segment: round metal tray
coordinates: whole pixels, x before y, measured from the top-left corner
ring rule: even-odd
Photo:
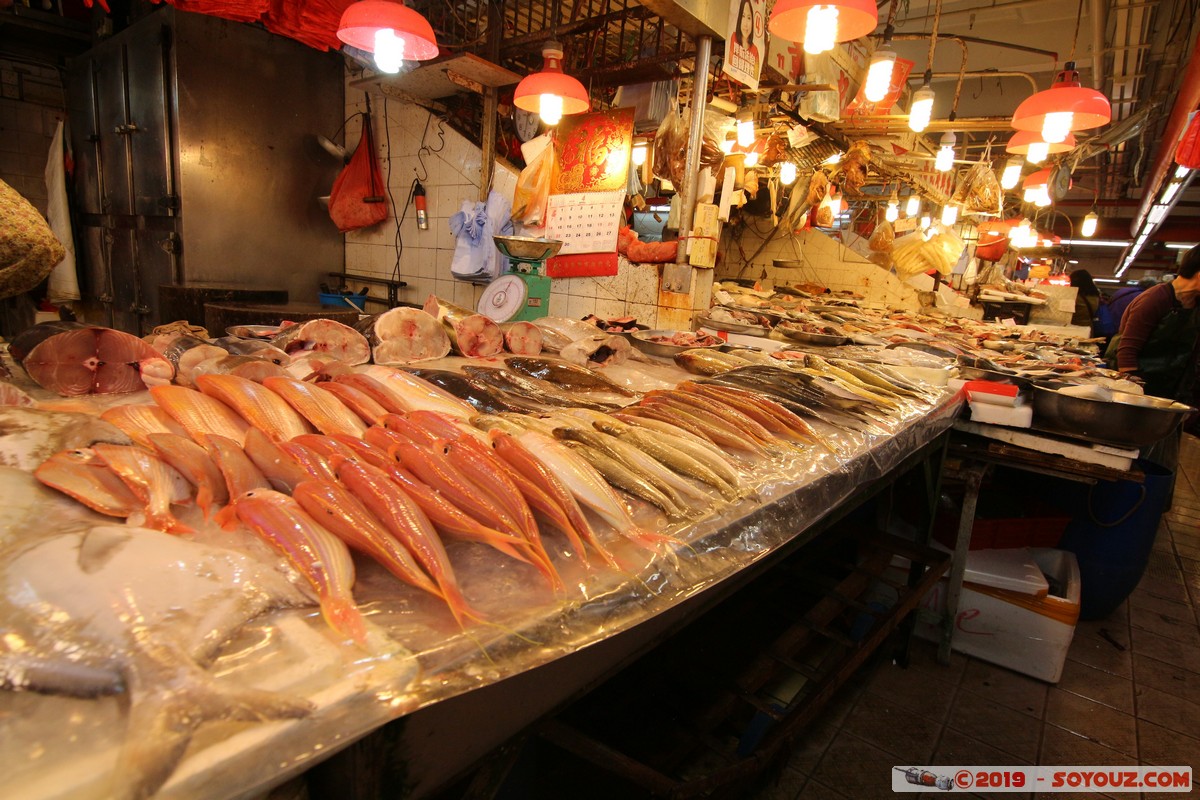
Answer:
[[[699,325],[717,330],[750,335],[765,335],[768,329],[764,326],[725,321],[716,320],[702,316],[697,318]]]
[[[692,349],[716,349],[722,346],[722,343],[704,346],[693,345],[689,346],[682,346],[650,341],[648,337],[661,336],[670,336],[682,331],[660,329],[656,330],[636,331],[629,334],[632,344],[643,352],[651,355],[668,358],[672,358],[679,352]]]
[[[1160,440],[1169,434],[1186,416],[1191,408],[1178,403],[1162,408],[1075,397],[1035,384],[1033,398],[1034,415],[1040,426],[1072,435],[1130,447],[1142,447]]]

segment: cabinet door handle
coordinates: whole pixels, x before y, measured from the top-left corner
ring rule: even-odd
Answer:
[[[136,123],[130,123],[124,124],[114,127],[114,133],[124,135],[128,135],[140,130]]]

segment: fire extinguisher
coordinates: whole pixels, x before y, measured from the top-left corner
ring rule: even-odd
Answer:
[[[421,230],[428,230],[429,226],[426,203],[426,192],[419,180],[415,179],[412,191],[412,196],[416,211],[417,226]]]

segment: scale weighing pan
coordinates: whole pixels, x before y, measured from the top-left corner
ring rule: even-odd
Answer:
[[[536,237],[527,237],[494,235],[493,240],[501,253],[513,261],[527,263],[540,263],[558,253],[562,246],[563,241]]]

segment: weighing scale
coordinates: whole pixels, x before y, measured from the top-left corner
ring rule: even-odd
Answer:
[[[492,236],[496,246],[509,260],[509,270],[490,283],[484,290],[477,311],[497,322],[529,321],[547,316],[551,282],[544,274],[544,261],[558,252],[562,245],[562,241],[540,238],[509,236]]]

